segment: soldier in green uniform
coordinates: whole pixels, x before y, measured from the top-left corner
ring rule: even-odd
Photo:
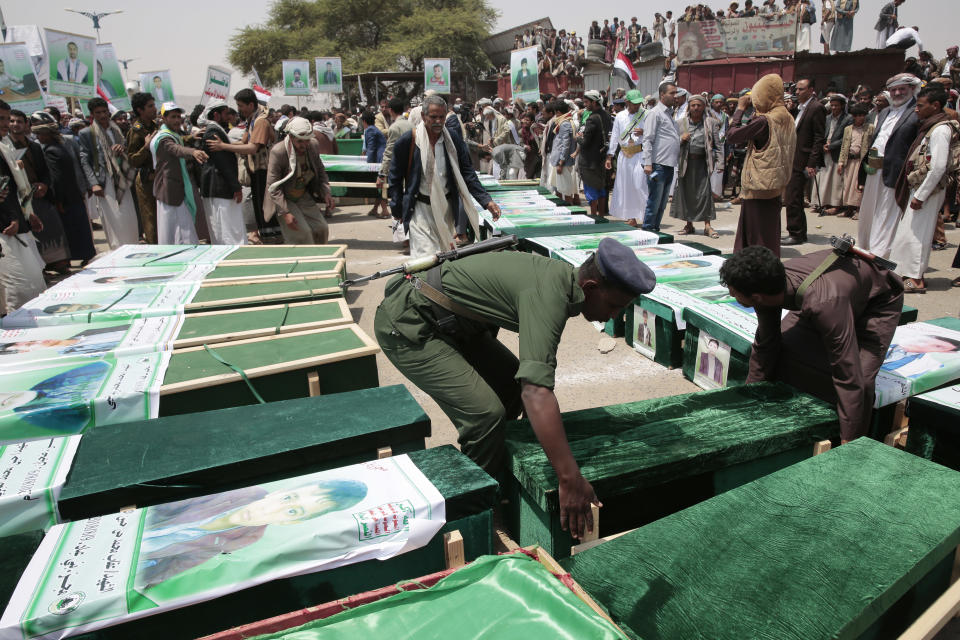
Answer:
[[[559,478],[560,524],[578,539],[593,526],[590,505],[598,501],[591,485],[581,474],[567,442],[554,389],[557,348],[567,319],[582,313],[587,320],[605,322],[640,295],[654,289],[655,275],[630,249],[609,238],[600,242],[598,249],[578,270],[558,260],[517,252],[479,254],[438,266],[420,276],[398,277],[389,282],[375,318],[375,334],[385,355],[406,377],[436,401],[458,429],[461,450],[495,478],[504,469],[504,423],[524,412]],[[499,328],[519,333],[519,359],[494,337]]]
[[[157,244],[157,219],[156,200],[153,194],[153,161],[149,143],[160,126],[156,123],[157,109],[153,96],[148,93],[135,93],[130,102],[137,118],[127,134],[127,153],[131,166],[138,170],[135,183],[141,225],[147,244]]]

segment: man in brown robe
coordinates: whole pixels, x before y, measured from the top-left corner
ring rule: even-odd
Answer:
[[[903,285],[900,276],[853,255],[841,256],[799,294],[799,290],[807,278],[833,250],[817,251],[783,263],[766,247],[748,247],[727,260],[720,270],[720,277],[739,304],[756,309],[758,324],[751,355],[747,383],[778,379],[826,400],[836,402],[841,430],[841,442],[845,443],[867,433],[872,415],[875,379],[886,354],[898,324],[903,303]],[[781,320],[783,309],[790,312]],[[832,383],[824,384],[827,374]]]

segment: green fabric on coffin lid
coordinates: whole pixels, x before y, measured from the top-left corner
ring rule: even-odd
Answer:
[[[802,462],[653,523],[563,561],[573,578],[601,603],[617,621],[645,639],[701,638],[719,640],[765,637],[786,640],[893,638],[949,583],[949,562],[960,539],[960,473],[864,438]],[[919,593],[915,586],[927,587],[927,593]]]
[[[599,616],[567,586],[537,561],[521,552],[507,555],[483,557],[445,577],[429,589],[407,590],[379,600],[278,632],[255,636],[253,640],[307,640],[364,638],[371,629],[392,629],[391,637],[398,640],[424,637],[425,630],[429,629],[432,638],[457,638],[463,640],[491,637],[491,630],[495,627],[497,640],[527,640],[538,638],[613,640],[624,637],[610,623]]]
[[[84,435],[57,505],[63,520],[75,520],[117,512],[131,504],[139,507],[180,500],[347,465],[375,458],[379,447],[391,446],[394,455],[422,449],[431,429],[430,420],[403,385],[396,385],[335,394],[168,417],[132,423],[94,427]]]
[[[253,307],[224,313],[206,314],[200,313],[186,314],[176,339],[175,348],[189,341],[201,340],[209,336],[219,336],[253,331],[297,327],[322,323],[352,323],[352,315],[343,312],[342,299],[290,305],[270,305],[266,307]]]
[[[186,305],[186,312],[203,311],[249,306],[257,306],[307,300],[338,297],[343,296],[340,287],[340,278],[335,276],[316,276],[318,277],[288,278],[258,282],[247,282],[228,284],[210,284],[200,287],[190,304]]]
[[[327,571],[274,581],[209,601],[134,621],[115,627],[76,636],[79,640],[167,640],[202,636],[229,628],[395,583],[408,578],[443,570],[445,566],[443,533],[458,529],[464,538],[465,556],[468,561],[492,553],[492,510],[497,494],[497,483],[471,461],[450,445],[409,453],[410,458],[444,497],[448,522],[426,546],[384,561],[372,560]],[[0,553],[0,570],[12,568],[0,574],[0,594],[11,593],[39,539],[35,534],[23,534],[35,536],[36,543],[21,556]],[[6,600],[1,600],[0,609],[6,608]]]
[[[284,277],[321,273],[328,275],[333,272],[342,273],[343,262],[337,259],[325,260],[317,260],[313,259],[308,261],[300,260],[300,261],[263,263],[218,265],[215,269],[205,276],[204,281],[209,282],[225,279]]]
[[[510,234],[516,235],[520,241],[519,248],[524,251],[531,252],[542,252],[543,248],[524,241],[529,238],[584,234],[589,233],[606,233],[620,231],[632,231],[637,228],[618,221],[606,221],[602,217],[595,225],[573,225],[542,227],[527,227],[510,230]],[[659,244],[675,242],[671,234],[659,233]]]
[[[839,429],[835,412],[827,404],[777,382],[746,386],[564,413],[563,422],[573,455],[605,507],[601,511],[601,536],[643,524],[810,455],[814,442],[836,436]],[[507,450],[512,483],[507,489],[511,500],[511,527],[520,545],[538,543],[560,557],[568,555],[571,538],[560,530],[556,477],[529,424],[522,420],[507,424]]]
[[[211,347],[220,357],[245,372],[257,392],[268,402],[306,397],[311,394],[307,373],[318,373],[320,394],[328,394],[379,386],[375,354],[380,349],[353,324],[342,326],[218,344]],[[160,417],[257,403],[256,399],[241,376],[213,357],[203,346],[173,351],[160,391]]]
[[[231,252],[222,262],[257,260],[294,260],[301,258],[337,257],[342,254],[345,245],[244,245]]]

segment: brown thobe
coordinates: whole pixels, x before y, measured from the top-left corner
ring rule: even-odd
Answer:
[[[775,255],[780,256],[781,212],[781,196],[767,199],[744,199],[741,206],[741,212],[735,239],[734,252],[738,252],[745,247],[757,245],[769,248]],[[762,115],[755,115],[746,125],[734,125],[742,121],[743,110],[737,109],[731,119],[726,138],[728,144],[746,144],[753,140],[757,149],[762,149],[767,145],[770,136],[767,118]]]
[[[801,304],[797,304],[796,291],[804,280],[832,250],[822,250],[784,262],[787,282],[783,307],[757,307],[758,326],[752,350],[748,382],[778,379],[826,400],[836,402],[842,438],[849,440],[866,434],[870,423],[874,398],[874,382],[898,324],[903,304],[903,286],[900,277],[891,271],[881,270],[868,261],[852,256],[840,258],[807,288]],[[782,308],[790,311],[781,322]]]

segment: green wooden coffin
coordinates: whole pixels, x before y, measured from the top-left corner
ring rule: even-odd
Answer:
[[[330,273],[325,275],[270,278],[249,282],[213,282],[201,284],[190,303],[184,306],[184,312],[211,311],[271,304],[287,303],[341,297],[342,293],[339,285],[342,280],[339,274]]]
[[[607,609],[615,621],[642,638],[708,638],[712,640],[774,638],[781,640],[893,639],[949,585],[951,563],[960,538],[960,473],[863,437],[854,442],[779,471],[581,553],[562,562],[574,579]]]
[[[343,278],[345,271],[345,260],[341,258],[304,258],[302,259],[292,259],[288,262],[232,261],[228,264],[220,263],[208,274],[204,278],[203,282],[252,281],[267,279],[329,275],[338,275]]]
[[[258,394],[267,402],[374,387],[378,385],[376,355],[379,351],[378,345],[355,324],[229,342],[207,347],[199,346],[176,350],[171,356],[160,390],[160,417],[253,404],[259,402],[248,385],[234,368],[242,370]]]
[[[492,511],[497,495],[497,483],[452,445],[445,446],[408,453],[410,458],[442,495],[445,502],[446,523],[427,545],[384,561],[370,560],[325,571],[272,581],[209,601],[129,622],[110,628],[73,636],[85,640],[167,640],[202,636],[233,626],[245,624],[353,594],[394,584],[408,578],[446,569],[444,533],[458,530],[463,538],[465,559],[469,561],[492,552]],[[4,539],[0,554],[0,607],[4,608],[27,562],[39,543],[39,535],[34,532]]]
[[[631,231],[636,228],[622,222],[616,221],[610,221],[600,217],[595,225],[578,225],[556,226],[543,228],[529,227],[518,228],[510,231],[511,234],[516,234],[520,242],[519,246],[522,251],[536,252],[538,246],[525,241],[530,238],[570,235],[589,233],[604,233],[618,231]],[[673,235],[659,232],[660,238],[659,243],[669,243],[674,242]],[[540,247],[540,252],[544,251]]]
[[[63,520],[76,520],[117,512],[129,506],[144,507],[315,472],[376,458],[381,448],[388,447],[393,455],[423,449],[430,432],[430,420],[404,386],[398,385],[174,416],[145,421],[95,427],[84,434],[58,503]]]
[[[314,245],[284,245],[247,245],[241,246],[224,258],[220,263],[239,262],[270,262],[274,261],[285,262],[298,259],[323,258],[334,259],[343,257],[347,246],[340,244]]]
[[[910,452],[956,470],[960,470],[960,385],[953,385],[929,392],[911,398],[908,405],[909,425],[906,450]]]
[[[814,443],[836,436],[839,430],[836,414],[828,404],[781,384],[766,383],[716,391],[696,393],[565,413],[562,420],[574,457],[604,506],[600,511],[600,535],[607,535],[644,524],[811,455]],[[527,421],[517,421],[507,424],[509,523],[519,545],[541,544],[552,556],[568,556],[573,540],[560,529],[556,475]]]

